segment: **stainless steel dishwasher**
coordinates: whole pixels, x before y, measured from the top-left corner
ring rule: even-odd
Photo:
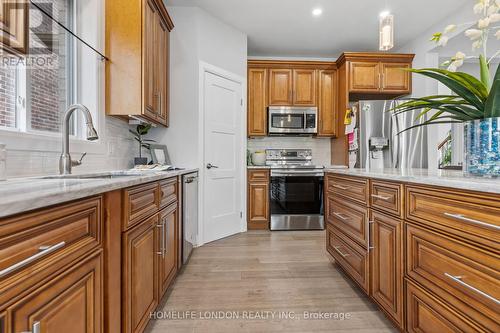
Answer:
[[[183,196],[183,209],[182,213],[183,219],[183,237],[182,252],[183,264],[186,264],[189,259],[191,252],[197,241],[198,229],[198,172],[187,174],[182,177],[183,188],[182,190]]]

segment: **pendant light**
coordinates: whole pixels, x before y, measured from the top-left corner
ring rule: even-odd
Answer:
[[[389,13],[391,12],[385,11],[380,14],[379,23],[379,51],[388,51],[394,47],[394,16]]]

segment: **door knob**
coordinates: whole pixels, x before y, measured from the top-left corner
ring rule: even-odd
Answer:
[[[206,167],[207,169],[218,168],[218,166],[213,165],[210,163],[208,163]]]

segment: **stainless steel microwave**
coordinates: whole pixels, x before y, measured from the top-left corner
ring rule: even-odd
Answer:
[[[269,107],[268,112],[268,131],[269,135],[310,135],[317,134],[318,120],[317,116],[318,112],[316,107]]]

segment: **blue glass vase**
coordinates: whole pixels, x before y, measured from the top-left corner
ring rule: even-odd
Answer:
[[[500,176],[500,117],[496,117],[464,122],[464,132],[465,138],[464,142],[465,154],[465,162],[464,171],[466,175],[471,176],[496,177]]]

